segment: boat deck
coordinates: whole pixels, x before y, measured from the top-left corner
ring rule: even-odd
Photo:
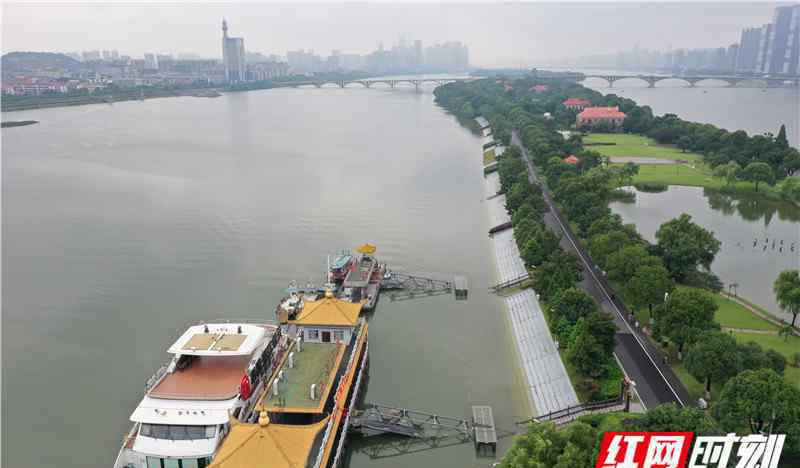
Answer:
[[[301,352],[294,351],[294,368],[289,368],[288,363],[283,366],[284,379],[278,384],[279,392],[278,396],[274,396],[270,386],[263,402],[266,410],[276,412],[320,412],[334,383],[333,381],[344,354],[346,346],[329,343],[303,343]],[[317,397],[314,401],[310,399],[310,385],[317,383]]]
[[[204,356],[196,357],[188,368],[169,373],[149,392],[148,396],[155,398],[197,400],[221,400],[233,398],[238,394],[242,377],[247,368],[252,356],[226,356],[212,357]]]

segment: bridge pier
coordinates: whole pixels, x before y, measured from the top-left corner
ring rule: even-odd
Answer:
[[[315,83],[317,82],[313,83],[313,85],[317,88],[321,88],[323,84],[321,83]]]
[[[396,82],[395,80],[390,80],[389,85],[390,83],[390,88],[395,88]]]
[[[340,88],[345,88],[345,81],[343,80],[341,81],[339,81],[338,84]]]

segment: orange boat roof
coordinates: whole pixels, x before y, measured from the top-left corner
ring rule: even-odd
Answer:
[[[241,380],[248,367],[251,356],[221,356],[215,357],[201,356],[195,357],[188,368],[168,373],[147,395],[153,398],[196,400],[221,400],[233,398],[238,395]]]

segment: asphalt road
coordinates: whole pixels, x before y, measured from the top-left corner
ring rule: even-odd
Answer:
[[[593,297],[605,312],[612,316],[617,327],[616,343],[614,352],[626,375],[635,382],[634,388],[644,406],[649,409],[664,403],[674,403],[680,406],[694,405],[686,389],[668,365],[664,363],[664,357],[635,326],[635,320],[627,321],[628,311],[616,299],[616,295],[602,276],[599,268],[581,247],[559,214],[546,188],[542,187],[545,200],[550,210],[544,217],[544,222],[551,230],[562,236],[561,245],[565,250],[574,254],[581,260],[583,279],[580,284],[581,288]],[[518,146],[524,155],[531,183],[539,184],[535,169],[527,151],[523,146],[515,130],[512,134],[512,144]]]

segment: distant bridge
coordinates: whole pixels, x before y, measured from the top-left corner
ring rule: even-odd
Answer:
[[[727,87],[757,87],[755,88],[788,86],[796,87],[800,87],[800,78],[751,77],[743,76],[698,75],[692,76],[666,75],[645,75],[641,74],[637,75],[605,74],[585,74],[582,82],[589,78],[593,78],[605,80],[608,84],[608,88],[613,88],[615,82],[622,80],[629,79],[638,80],[647,83],[649,88],[655,88],[657,83],[667,80],[680,80],[692,87],[701,86],[712,81],[721,81],[727,83]]]
[[[465,77],[463,78],[408,78],[386,79],[379,78],[367,79],[341,80],[315,80],[291,82],[284,83],[284,86],[292,87],[307,86],[312,85],[318,88],[331,84],[336,85],[342,88],[352,84],[357,84],[366,88],[370,88],[375,85],[385,85],[390,88],[394,88],[402,84],[406,84],[413,85],[415,89],[419,89],[420,86],[425,83],[434,83],[438,85],[442,85],[453,82],[465,82],[480,79],[476,77]]]

